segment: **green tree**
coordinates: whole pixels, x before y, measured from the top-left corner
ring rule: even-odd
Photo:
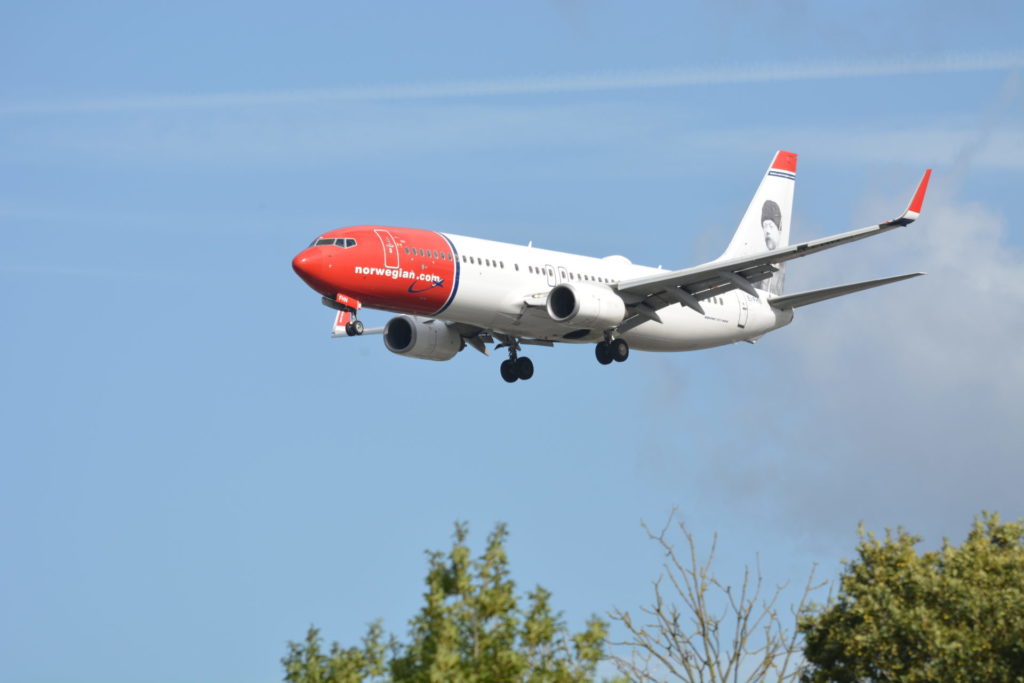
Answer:
[[[914,546],[921,540],[900,528],[894,533],[888,530],[883,541],[860,528],[856,559],[846,564],[836,599],[801,616],[798,626],[805,639],[804,655],[810,666],[802,678],[810,682],[827,681],[1024,681],[1024,523],[1002,523],[997,515],[985,513],[975,521],[966,541],[958,548],[944,541],[941,550],[918,554]]]
[[[282,659],[288,683],[351,683],[369,681],[471,683],[502,682],[555,683],[580,683],[594,680],[597,664],[603,657],[608,624],[592,616],[581,633],[570,634],[560,613],[552,611],[549,592],[538,586],[523,599],[516,596],[515,585],[510,576],[505,544],[507,529],[500,523],[488,537],[486,550],[474,560],[466,543],[468,530],[465,524],[456,524],[452,548],[447,553],[429,552],[424,606],[410,622],[409,641],[404,643],[392,637],[386,640],[379,622],[372,623],[360,647],[343,648],[335,642],[325,654],[318,630],[311,626],[303,643],[290,642],[288,654]]]

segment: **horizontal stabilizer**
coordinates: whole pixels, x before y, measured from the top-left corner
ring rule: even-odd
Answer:
[[[769,299],[769,304],[778,309],[792,309],[880,286],[893,283],[923,275],[925,273],[918,272],[903,275],[810,291]]]

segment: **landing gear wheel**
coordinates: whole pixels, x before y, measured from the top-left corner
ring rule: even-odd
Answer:
[[[519,357],[515,362],[515,372],[518,378],[525,381],[530,379],[534,373],[534,367],[532,361],[527,357]]]
[[[358,336],[363,334],[365,327],[362,321],[358,320],[354,320],[346,325],[346,329],[347,333],[351,336]]]
[[[613,360],[611,350],[607,342],[602,341],[596,344],[595,351],[595,355],[599,363],[603,365],[609,365]]]
[[[622,338],[612,340],[609,344],[610,353],[613,360],[620,362],[625,361],[629,355],[629,348],[627,342]]]
[[[500,365],[500,372],[502,379],[509,383],[515,382],[519,377],[517,372],[516,363],[510,359],[503,361]]]

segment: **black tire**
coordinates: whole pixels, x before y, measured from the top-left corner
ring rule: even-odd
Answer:
[[[608,365],[613,361],[611,350],[607,342],[602,341],[596,344],[595,349],[595,355],[599,363],[603,365]]]
[[[518,378],[525,381],[531,379],[534,373],[534,366],[531,360],[527,357],[520,357],[515,362],[515,371]]]
[[[617,362],[623,362],[629,357],[629,347],[627,343],[624,339],[614,339],[610,344],[611,357]]]
[[[364,323],[359,320],[355,320],[350,323],[352,329],[352,333],[356,336],[362,335],[365,329]]]
[[[504,360],[500,366],[500,372],[502,379],[509,383],[513,383],[519,378],[516,369],[515,363],[511,360]]]
[[[345,328],[346,334],[349,336],[355,336],[355,333],[352,322],[348,322],[350,323],[346,323]]]

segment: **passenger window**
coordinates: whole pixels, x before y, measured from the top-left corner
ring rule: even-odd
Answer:
[[[516,272],[517,271],[519,271],[519,267],[518,264],[514,264]]]
[[[467,262],[467,258],[466,255],[462,255],[462,259],[463,263],[465,263]]]
[[[503,261],[499,262],[500,264],[500,268],[504,269],[504,265]]]

